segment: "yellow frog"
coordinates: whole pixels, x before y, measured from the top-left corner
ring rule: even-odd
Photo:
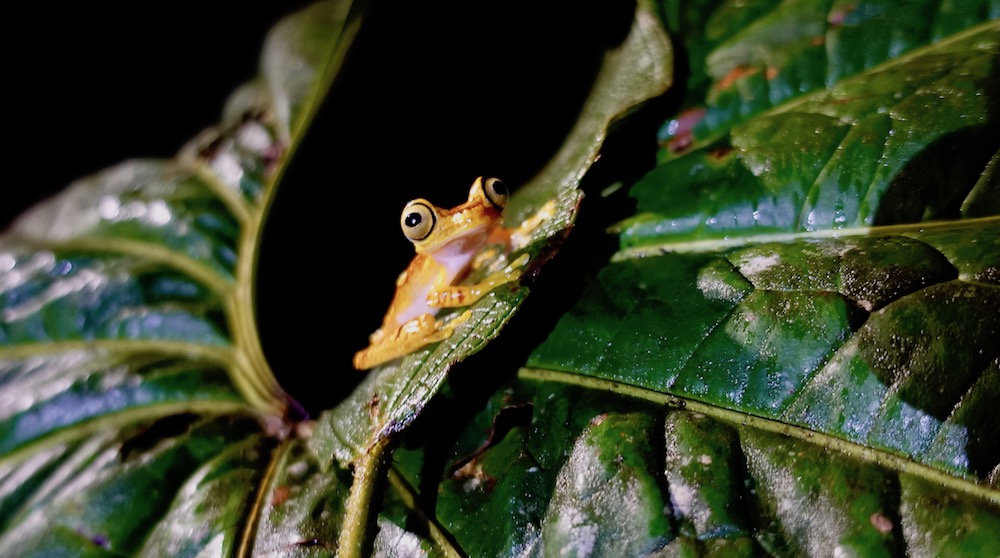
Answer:
[[[370,335],[368,347],[356,353],[353,362],[355,368],[365,370],[408,354],[426,345],[447,339],[458,325],[469,317],[469,311],[444,323],[434,318],[439,309],[471,305],[500,285],[517,280],[521,273],[520,268],[528,258],[526,254],[507,267],[490,275],[476,285],[457,285],[474,266],[473,262],[477,255],[486,245],[495,243],[510,246],[513,230],[502,227],[502,213],[509,196],[508,188],[499,179],[478,177],[471,186],[467,202],[449,210],[440,208],[423,199],[416,199],[405,205],[401,217],[401,227],[405,236],[414,244],[416,256],[396,280],[396,292],[380,328]]]

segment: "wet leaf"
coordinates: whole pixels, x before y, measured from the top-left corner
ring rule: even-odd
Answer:
[[[261,554],[298,556],[356,552],[363,546],[380,555],[453,555],[457,552],[429,514],[421,513],[412,490],[400,480],[382,503],[380,514],[352,501],[355,488],[371,489],[381,477],[353,478],[345,466],[375,443],[407,428],[445,379],[448,368],[493,338],[527,293],[526,285],[507,285],[471,308],[472,318],[450,339],[383,368],[318,425],[293,423],[302,413],[279,386],[262,354],[253,312],[254,276],[262,227],[281,178],[358,30],[360,8],[344,2],[325,2],[290,17],[271,30],[261,60],[260,78],[233,93],[219,126],[203,133],[169,161],[133,160],[72,184],[65,192],[27,212],[2,238],[0,293],[0,385],[3,404],[0,408],[0,535],[7,548],[21,554],[192,556]],[[669,43],[656,17],[644,6],[637,10],[632,33],[608,55],[581,117],[558,156],[511,203],[507,218],[518,222],[541,209],[544,216],[521,251],[531,257],[524,276],[530,279],[553,254],[572,223],[582,194],[576,189],[582,176],[597,157],[611,121],[669,85]],[[355,545],[339,547],[339,538],[371,520],[376,529]],[[345,439],[324,428],[348,426]],[[493,266],[518,258],[517,253],[498,259]]]
[[[995,186],[975,186],[998,148],[995,93],[998,89],[995,66],[1000,40],[1000,27],[992,20],[859,73],[842,76],[828,87],[788,100],[729,129],[725,137],[665,160],[631,189],[638,203],[638,215],[621,224],[623,247],[646,246],[717,239],[738,243],[758,241],[762,236],[986,216],[983,211],[974,209]]]
[[[940,4],[941,21],[900,19],[886,34],[880,2],[824,6],[788,2],[743,9],[725,3],[706,20],[679,20],[705,56],[712,83],[686,139],[674,137],[655,168],[630,189],[639,213],[616,228],[623,246],[530,357],[523,379],[564,382],[666,405],[666,479],[675,519],[667,553],[822,555],[833,549],[854,555],[993,555],[998,550],[978,539],[1000,518],[998,422],[988,407],[996,397],[1000,301],[1000,220],[991,196],[995,193],[997,59],[1000,31],[990,6],[957,14]],[[871,39],[873,47],[844,50],[850,41]],[[915,510],[924,503],[937,509],[936,519]]]
[[[638,103],[664,91],[670,82],[668,41],[653,14],[640,4],[630,33],[619,46],[608,52],[580,118],[566,139],[561,149],[538,175],[514,194],[505,212],[508,225],[515,225],[541,211],[550,214],[533,233],[524,250],[510,254],[506,261],[514,261],[524,252],[531,257],[523,276],[531,278],[553,254],[562,238],[572,225],[582,194],[577,190],[580,180],[597,157],[610,123]],[[470,308],[471,315],[447,340],[420,350],[369,372],[367,378],[347,400],[319,420],[319,429],[311,442],[318,459],[333,456],[343,465],[350,463],[381,441],[404,429],[419,413],[444,382],[449,368],[456,362],[480,350],[511,317],[530,289],[524,285],[508,284],[498,288]],[[448,314],[442,312],[437,319],[447,319]]]
[[[236,525],[247,510],[246,491],[252,491],[262,471],[260,460],[266,458],[269,442],[260,436],[254,420],[214,419],[192,423],[182,418],[131,426],[124,430],[107,432],[81,441],[54,446],[4,470],[4,484],[10,488],[26,477],[32,490],[14,498],[5,491],[5,503],[9,506],[1,539],[6,549],[15,549],[21,555],[118,555],[125,553],[160,555],[193,555],[205,548],[232,550],[239,541],[234,539]],[[128,503],[128,513],[121,513],[124,503]]]
[[[691,74],[688,86],[690,104],[704,104],[696,121],[688,125],[674,118],[661,128],[661,139],[668,143],[668,150],[684,149],[692,143],[702,145],[726,133],[738,123],[807,93],[824,89],[923,47],[952,39],[961,32],[984,21],[1000,17],[1000,8],[988,0],[965,2],[936,2],[920,0],[908,4],[904,11],[896,3],[879,0],[860,2],[724,2],[716,0],[697,3],[664,2],[664,18],[671,31],[685,35]]]
[[[309,466],[290,461],[287,414],[296,412],[263,358],[253,313],[253,275],[262,225],[280,177],[350,46],[359,21],[349,2],[325,2],[293,15],[276,25],[266,40],[259,78],[233,93],[220,125],[201,134],[171,160],[133,160],[73,183],[62,193],[25,213],[0,239],[0,538],[7,552],[15,555],[142,556],[246,555],[259,521],[267,521],[271,547],[297,548],[292,536],[331,538],[331,527],[316,528],[312,510],[281,517],[260,487],[278,490],[283,479],[309,478]],[[295,485],[290,502],[329,500],[335,518],[343,514],[331,475],[315,475],[311,491]]]
[[[803,426],[899,454],[958,474],[984,478],[1000,461],[993,435],[1000,426],[987,410],[995,385],[997,350],[991,340],[1000,335],[1000,285],[994,278],[998,264],[1000,230],[996,222],[947,225],[895,235],[773,243],[706,254],[672,254],[620,261],[602,270],[597,281],[531,357],[530,366],[569,371],[696,399],[743,412]],[[951,251],[960,238],[964,252],[960,258]]]
[[[82,181],[23,217],[0,243],[0,545],[20,555],[527,556],[553,555],[933,555],[996,556],[1000,513],[1000,420],[990,406],[1000,395],[1000,208],[996,203],[998,10],[994,2],[913,3],[905,11],[887,2],[665,2],[655,7],[639,2],[629,34],[610,50],[562,150],[511,201],[505,224],[514,226],[541,209],[550,212],[520,251],[493,259],[481,273],[528,255],[523,281],[499,288],[470,308],[470,317],[450,338],[371,371],[353,394],[313,422],[300,422],[263,358],[252,313],[253,273],[261,227],[274,191],[357,30],[359,7],[321,3],[276,26],[264,51],[259,79],[234,93],[220,125],[193,142],[171,161],[133,161]],[[598,157],[611,123],[669,84],[671,42],[684,53],[683,90],[662,100],[679,111],[666,121],[656,168],[627,189],[639,210],[619,227],[622,249],[607,263],[580,265],[569,249],[551,264],[568,267],[587,288],[558,293],[564,313],[513,382],[490,394],[449,381],[449,369],[495,338],[540,282],[572,226],[588,227],[581,206],[603,223],[620,218],[614,162],[600,169],[605,193],[582,200],[581,180]],[[524,363],[502,354],[489,366],[516,368]]]
[[[529,425],[512,430],[443,483],[437,514],[476,555],[542,556],[554,552],[574,552],[578,555],[616,554],[627,545],[644,545],[641,551],[627,554],[740,556],[827,555],[832,550],[860,556],[933,555],[993,556],[998,550],[996,541],[986,539],[1000,520],[1000,505],[990,498],[941,488],[923,473],[877,462],[848,447],[833,447],[804,431],[734,413],[719,412],[710,406],[605,381],[587,381],[571,375],[528,370],[500,396],[509,403],[529,404],[533,410]],[[482,519],[502,508],[515,510],[511,522],[520,526],[511,532]],[[570,436],[552,435],[565,430]]]

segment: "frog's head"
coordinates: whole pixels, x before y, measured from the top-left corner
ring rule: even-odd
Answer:
[[[418,199],[408,202],[403,210],[400,222],[403,233],[414,245],[416,252],[420,254],[434,254],[443,250],[465,252],[475,251],[482,247],[491,231],[502,223],[502,211],[509,197],[508,187],[498,179],[478,177],[470,189],[467,202],[449,210],[440,208],[423,199]]]

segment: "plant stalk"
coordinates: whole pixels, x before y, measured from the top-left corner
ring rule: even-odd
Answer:
[[[360,558],[370,555],[372,542],[368,529],[375,524],[373,511],[372,500],[384,476],[388,454],[389,439],[383,438],[379,440],[362,455],[353,472],[353,480],[345,507],[345,515],[337,545],[337,558]]]

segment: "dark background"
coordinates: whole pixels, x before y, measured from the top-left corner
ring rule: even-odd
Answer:
[[[372,3],[346,65],[287,172],[266,227],[260,262],[257,307],[264,348],[279,379],[308,405],[326,407],[359,377],[350,367],[350,358],[377,326],[391,296],[394,279],[413,253],[397,228],[400,208],[409,198],[424,197],[445,208],[464,202],[470,182],[478,175],[498,176],[514,188],[531,178],[558,148],[585,98],[605,49],[622,40],[635,5],[611,1],[591,4],[511,2],[497,3]],[[201,130],[216,123],[226,97],[237,85],[254,77],[264,36],[275,21],[309,2],[251,3],[225,0],[208,3],[188,1],[121,6],[81,6],[72,2],[13,3],[3,42],[9,65],[6,79],[9,152],[0,224],[3,228],[25,208],[77,179],[132,157],[168,158]],[[346,376],[352,379],[333,389],[314,390],[316,383]],[[652,142],[652,128],[644,130],[639,142]],[[616,150],[629,153],[628,142]]]
[[[288,2],[254,5],[236,1],[124,3],[34,2],[23,0],[5,4],[4,32],[0,34],[4,55],[4,118],[7,152],[0,224],[4,227],[31,203],[61,190],[67,183],[132,157],[169,157],[198,132],[217,121],[223,103],[232,89],[254,76],[263,36],[278,17],[307,2]]]

